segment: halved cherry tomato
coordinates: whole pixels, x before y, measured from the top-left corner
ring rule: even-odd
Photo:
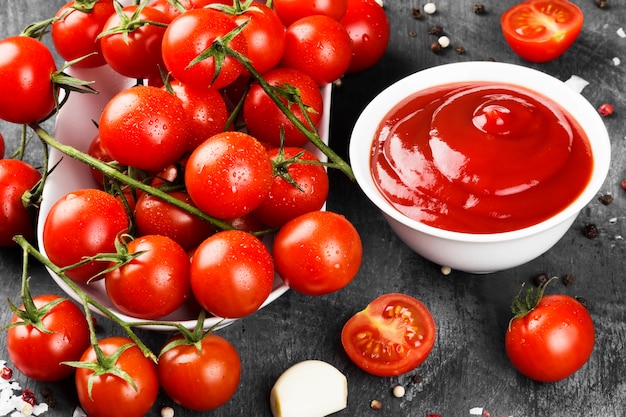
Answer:
[[[559,57],[567,50],[576,39],[582,28],[584,18],[581,9],[572,2],[564,0],[527,0],[513,6],[502,15],[501,24],[504,36],[512,49],[522,58],[528,61],[540,63],[550,61]]]
[[[429,310],[422,302],[408,295],[397,293],[389,293],[374,299],[367,307],[350,318],[343,327],[341,338],[344,349],[351,360],[362,369],[371,374],[384,377],[400,375],[413,370],[425,361],[432,349],[436,336],[436,328],[434,320]]]

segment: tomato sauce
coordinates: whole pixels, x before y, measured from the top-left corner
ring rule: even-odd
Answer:
[[[512,231],[538,223],[561,211],[577,198],[590,180],[593,164],[591,149],[585,133],[572,116],[554,102],[532,91],[514,85],[474,82],[450,84],[415,93],[394,107],[387,115],[376,132],[371,155],[371,167],[374,180],[386,199],[398,210],[413,219],[438,228],[461,232],[482,234]]]

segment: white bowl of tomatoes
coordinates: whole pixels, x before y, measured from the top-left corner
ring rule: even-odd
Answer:
[[[563,82],[542,72],[518,65],[492,62],[463,62],[430,68],[408,76],[387,88],[369,103],[355,124],[349,147],[349,156],[358,183],[368,198],[382,213],[398,236],[414,251],[438,265],[472,273],[489,273],[519,266],[536,258],[554,246],[570,228],[579,213],[597,194],[607,175],[610,161],[610,143],[606,128],[598,113],[584,97]]]

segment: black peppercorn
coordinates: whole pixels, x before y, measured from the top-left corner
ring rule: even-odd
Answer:
[[[568,286],[574,282],[575,278],[575,276],[571,274],[567,274],[563,276],[562,279],[564,285]]]
[[[598,237],[599,233],[599,232],[596,225],[594,224],[589,224],[583,227],[583,235],[589,239],[594,239]]]
[[[431,51],[437,54],[441,52],[443,48],[439,42],[437,41],[436,41],[431,44]]]
[[[606,194],[601,196],[600,195],[599,200],[600,202],[605,205],[608,205],[613,202],[613,196],[609,194]]]
[[[534,279],[535,285],[539,287],[540,286],[544,285],[548,282],[549,278],[547,274],[545,273],[540,273],[542,274],[538,274]]]
[[[435,26],[431,26],[428,30],[428,32],[430,35],[441,36],[444,34],[444,30],[442,26],[440,25],[433,25]]]
[[[476,14],[483,14],[487,11],[486,10],[484,5],[480,3],[476,3],[473,7],[473,12]]]
[[[411,11],[411,16],[415,19],[421,19],[422,17],[421,9],[419,8],[413,8]]]
[[[455,49],[456,53],[460,55],[466,54],[465,53],[465,48],[462,46],[457,46]]]
[[[599,8],[606,8],[607,6],[607,0],[594,0],[594,4]]]

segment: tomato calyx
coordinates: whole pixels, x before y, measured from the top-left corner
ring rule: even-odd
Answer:
[[[178,327],[180,334],[184,337],[180,338],[174,338],[163,347],[159,355],[160,356],[177,347],[183,345],[193,345],[196,349],[199,355],[202,349],[202,340],[221,324],[221,322],[216,324],[212,327],[205,331],[203,328],[204,326],[204,322],[207,312],[202,308],[198,316],[196,324],[193,330],[190,330],[182,326]]]
[[[525,286],[523,283],[514,299],[511,308],[512,312],[514,315],[511,321],[524,317],[537,307],[545,292],[547,285],[558,277],[552,277],[541,284],[536,288],[529,288],[522,298],[522,293]]]
[[[234,16],[242,14],[250,10],[261,10],[254,6],[254,0],[244,0],[243,4],[240,0],[234,0],[233,5],[229,5],[218,3],[213,3],[208,5],[207,7],[226,13],[226,14]]]
[[[1,330],[5,331],[13,327],[28,325],[32,326],[42,333],[52,334],[53,332],[46,328],[43,322],[43,318],[49,313],[58,305],[67,300],[61,297],[47,303],[41,307],[38,308],[35,304],[32,297],[28,283],[28,279],[26,279],[22,289],[22,293],[21,297],[23,305],[23,309],[18,308],[9,298],[8,303],[11,310],[21,321],[17,321],[6,326]]]
[[[144,2],[137,7],[129,17],[125,12],[122,5],[118,1],[114,1],[114,6],[117,14],[120,20],[120,25],[111,28],[100,33],[96,39],[100,39],[104,37],[116,34],[123,34],[124,40],[127,44],[129,41],[128,34],[146,25],[151,25],[163,27],[167,27],[167,24],[160,22],[143,19],[139,17],[147,3],[148,2]]]

